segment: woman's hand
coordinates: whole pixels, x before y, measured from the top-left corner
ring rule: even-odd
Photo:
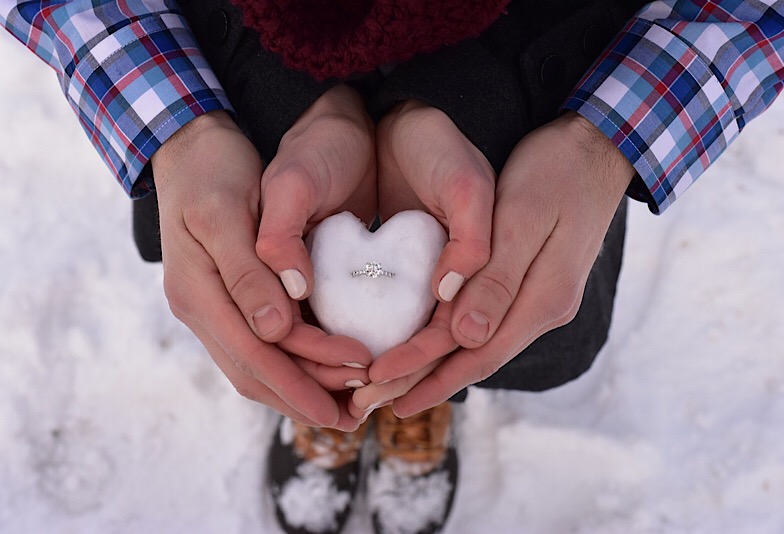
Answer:
[[[411,100],[400,106],[381,121],[377,130],[379,209],[383,221],[403,210],[420,209],[431,213],[448,230],[449,240],[437,263],[431,283],[433,293],[440,302],[433,320],[423,333],[407,346],[412,351],[418,350],[416,344],[424,342],[430,352],[420,365],[407,365],[404,373],[397,373],[397,381],[381,386],[371,384],[354,392],[351,413],[356,417],[364,416],[372,405],[401,395],[434,369],[436,352],[444,356],[458,347],[448,333],[450,304],[465,283],[488,262],[490,251],[492,215],[496,175],[486,158],[462,133],[447,115],[439,110]],[[448,342],[434,345],[427,341],[435,331],[446,333],[441,339]]]

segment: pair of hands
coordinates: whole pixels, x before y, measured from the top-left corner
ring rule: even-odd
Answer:
[[[374,128],[358,95],[344,85],[329,90],[306,111],[282,139],[276,156],[265,170],[254,148],[225,112],[214,112],[197,118],[166,142],[153,158],[160,209],[165,291],[173,313],[193,330],[239,393],[306,424],[352,430],[377,406],[391,402],[398,416],[407,416],[444,401],[464,387],[490,376],[541,334],[574,318],[587,278],[614,212],[634,172],[625,158],[596,128],[570,113],[525,137],[515,148],[498,180],[488,162],[443,113],[413,101],[398,107]],[[321,219],[347,209],[369,222],[378,210],[384,220],[404,209],[425,209],[448,229],[450,240],[436,266],[432,286],[440,301],[431,323],[406,343],[373,360],[367,349],[354,339],[328,335],[303,321],[298,301],[309,297],[314,275],[302,238]]]

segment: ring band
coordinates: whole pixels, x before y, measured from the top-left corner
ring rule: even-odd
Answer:
[[[351,276],[355,277],[363,275],[372,278],[378,278],[382,276],[393,278],[395,277],[395,273],[383,270],[379,262],[367,262],[363,270],[358,270],[352,271]]]

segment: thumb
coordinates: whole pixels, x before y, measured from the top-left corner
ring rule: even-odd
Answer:
[[[379,171],[394,171],[397,198],[414,205],[416,199],[448,229],[449,240],[438,261],[432,279],[432,291],[441,302],[452,301],[464,283],[480,270],[490,259],[493,207],[495,196],[495,172],[486,157],[457,127],[443,111],[429,107],[412,104],[403,107],[397,116],[379,126]]]
[[[441,301],[447,302],[452,301],[465,282],[486,265],[490,258],[494,195],[494,174],[466,166],[458,175],[442,188],[439,195],[441,207],[445,216],[449,234],[449,241],[442,252],[435,269],[432,284],[434,292]]]
[[[291,166],[268,174],[269,166],[262,179],[262,213],[256,245],[257,255],[280,279],[289,296],[295,300],[307,299],[313,286],[313,270],[310,258],[302,238],[308,221],[313,214],[317,201],[317,193],[315,187],[306,170],[300,166]]]

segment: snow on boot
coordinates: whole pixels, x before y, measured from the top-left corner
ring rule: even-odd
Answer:
[[[458,466],[457,457],[451,434],[451,407],[449,403],[445,403],[405,419],[396,418],[390,406],[375,411],[376,437],[379,449],[378,459],[368,476],[368,501],[376,534],[434,534],[440,532],[447,518],[453,502],[456,488]]]
[[[353,433],[346,433],[332,429],[306,427],[283,417],[280,423],[269,452],[268,463],[268,486],[272,496],[278,521],[287,534],[336,534],[340,532],[348,518],[358,485],[360,464],[359,455],[367,429],[367,423]]]

